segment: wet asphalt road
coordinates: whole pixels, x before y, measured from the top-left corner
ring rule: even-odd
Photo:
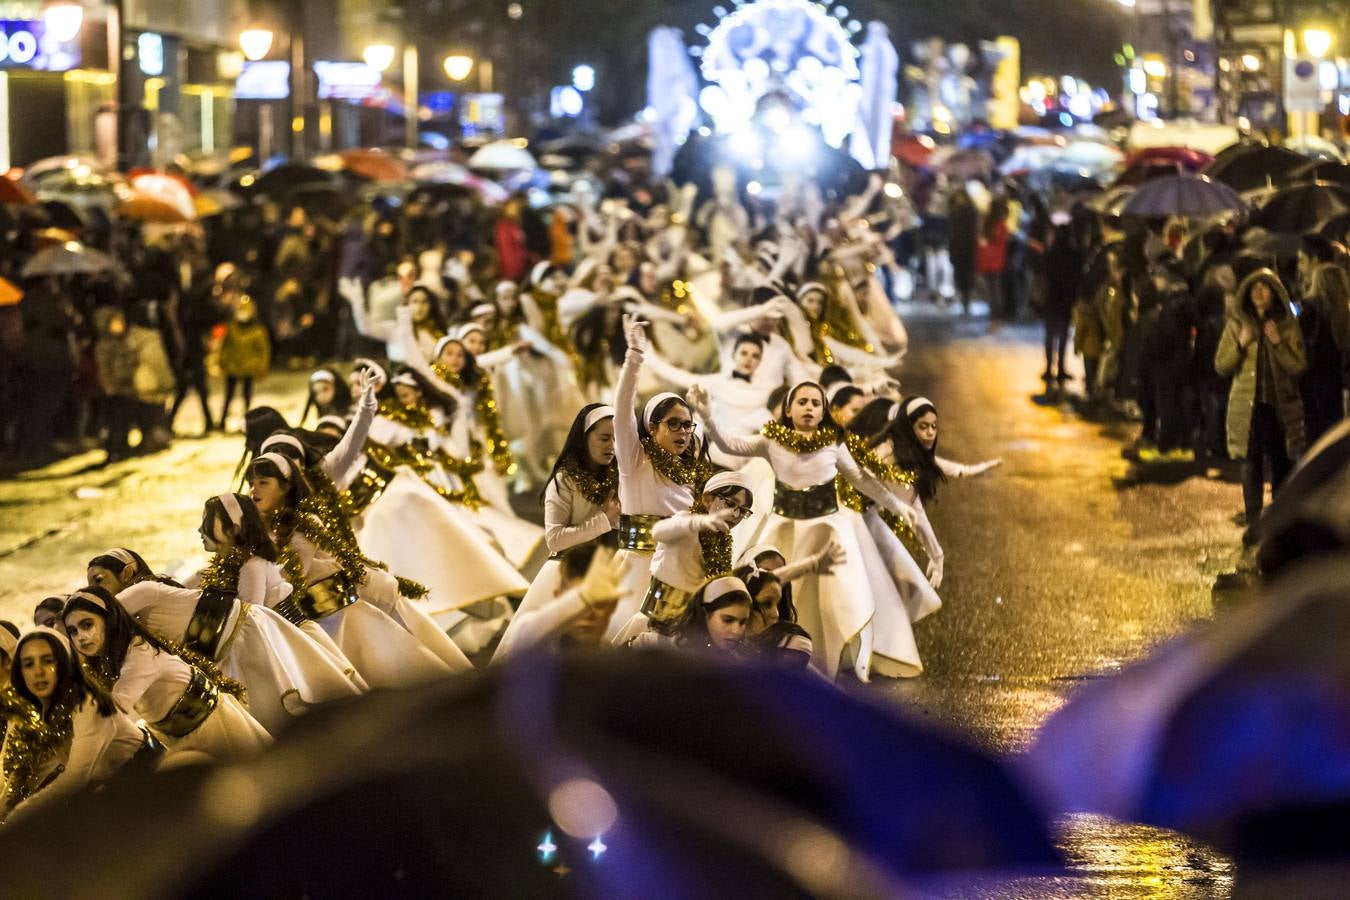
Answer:
[[[1213,612],[1213,578],[1237,562],[1239,531],[1229,520],[1241,504],[1238,487],[1199,475],[1174,484],[1135,483],[1118,451],[1132,429],[1089,424],[1065,408],[1035,403],[1042,363],[1038,329],[1030,325],[991,329],[987,322],[907,314],[912,349],[903,377],[905,394],[921,393],[935,401],[940,415],[940,452],[964,463],[1002,456],[1005,465],[980,479],[948,482],[930,512],[947,557],[942,609],[915,628],[926,671],[921,678],[859,687],[995,750],[1016,752],[1077,683],[1112,671]],[[26,622],[37,599],[79,586],[85,561],[110,545],[132,546],[164,570],[202,558],[196,531],[203,499],[226,488],[241,447],[240,436],[177,441],[167,452],[102,468],[100,452],[90,453],[0,485],[0,616]],[[1231,868],[1223,858],[1157,830],[1084,820],[1064,824],[1063,845],[1072,867],[1068,877],[982,887],[978,896],[1041,897],[1222,897],[1231,887]],[[303,402],[303,375],[269,377],[259,402],[275,404],[294,417]],[[198,429],[190,408],[178,423],[188,433]]]

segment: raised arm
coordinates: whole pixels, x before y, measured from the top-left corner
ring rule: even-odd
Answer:
[[[337,445],[325,455],[320,467],[330,478],[336,480],[348,471],[363,451],[370,428],[378,408],[376,393],[380,386],[378,376],[367,368],[361,374],[361,389],[355,416]]]
[[[699,383],[700,376],[674,365],[662,357],[658,351],[652,351],[644,360],[645,365],[661,380],[682,390],[687,390]]]
[[[1002,464],[1002,458],[996,458],[975,464],[962,464],[937,456],[936,463],[944,475],[949,478],[962,478],[978,476]]]
[[[635,471],[642,461],[643,450],[641,445],[636,422],[637,383],[644,356],[646,337],[643,323],[625,315],[624,326],[628,349],[615,388],[614,406],[615,410],[614,425],[616,458],[621,475]]]
[[[716,331],[725,334],[740,328],[749,326],[781,309],[783,302],[775,299],[764,303],[728,311],[720,314],[711,323]]]
[[[694,538],[703,531],[729,533],[737,515],[736,511],[727,509],[712,513],[698,514],[686,512],[669,517],[658,522],[652,527],[653,538],[658,543],[671,543]]]
[[[491,659],[490,665],[496,665],[508,658],[544,644],[552,637],[561,633],[571,621],[584,613],[588,607],[579,588],[574,588],[517,614],[510,623]]]
[[[395,341],[402,351],[409,366],[426,379],[438,390],[453,398],[458,406],[464,407],[469,401],[466,394],[446,381],[436,374],[415,336],[411,316],[411,310],[406,307],[401,307],[396,311],[397,327]]]
[[[722,451],[735,456],[769,458],[767,441],[762,435],[732,436],[724,434],[718,427],[711,411],[709,398],[705,390],[700,386],[694,386],[685,397],[703,421],[709,440]]]
[[[339,279],[339,292],[347,301],[352,314],[353,325],[362,336],[392,344],[396,339],[396,324],[391,322],[373,320],[368,317],[366,308],[367,298],[359,280],[354,278]]]

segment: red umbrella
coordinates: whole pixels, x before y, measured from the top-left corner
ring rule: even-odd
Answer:
[[[1198,172],[1213,161],[1214,157],[1202,151],[1180,146],[1145,147],[1132,154],[1126,162],[1127,168],[1140,164],[1163,163],[1174,163],[1189,172]]]
[[[196,196],[198,189],[187,177],[179,173],[159,170],[147,167],[137,167],[130,170],[127,174],[128,179],[135,187],[142,176],[153,176],[157,179],[167,179],[178,183],[192,196]]]
[[[936,149],[936,144],[932,139],[924,135],[905,135],[897,138],[893,143],[892,154],[898,159],[914,167],[920,167],[925,166]]]
[[[36,197],[17,181],[5,175],[0,175],[0,203],[7,203],[28,205],[36,203]]]

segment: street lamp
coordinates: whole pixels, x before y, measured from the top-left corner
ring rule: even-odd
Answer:
[[[392,64],[396,55],[396,48],[390,43],[381,42],[372,44],[366,47],[363,54],[363,58],[367,65],[376,70],[382,72],[387,71]]]
[[[460,54],[446,56],[443,62],[443,68],[448,78],[452,81],[458,82],[467,78],[473,69],[474,61],[471,57]]]
[[[1304,29],[1302,33],[1303,42],[1306,49],[1314,58],[1323,59],[1329,52],[1332,42],[1332,35],[1328,29],[1314,27]]]
[[[47,0],[43,3],[41,13],[46,33],[61,43],[68,43],[78,36],[83,23],[84,11],[82,4],[76,0]]]
[[[259,27],[254,27],[242,31],[239,36],[240,48],[247,60],[256,62],[261,60],[267,56],[273,43],[273,33],[270,29]]]

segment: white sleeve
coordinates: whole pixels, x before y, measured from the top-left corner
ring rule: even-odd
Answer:
[[[717,332],[725,334],[742,327],[746,327],[766,316],[768,303],[723,312],[717,315],[711,324]]]
[[[615,411],[614,424],[616,457],[621,477],[626,473],[634,472],[642,462],[643,453],[636,422],[637,381],[643,361],[643,354],[630,349],[621,368],[615,389],[614,407]]]
[[[135,711],[136,706],[146,692],[160,678],[155,656],[158,651],[144,640],[139,638],[133,640],[128,648],[122,668],[116,681],[112,687],[112,696],[119,709],[130,716],[138,715]]]
[[[514,345],[508,345],[497,349],[487,351],[473,358],[479,367],[488,370],[498,368],[508,363],[514,358],[515,350]]]
[[[544,531],[545,543],[551,553],[558,553],[602,536],[611,530],[609,519],[602,511],[598,511],[585,522],[575,525],[571,523],[571,490],[565,495],[559,488],[559,480],[567,476],[561,474],[548,483],[545,493],[544,506]]]
[[[326,454],[321,464],[321,468],[331,479],[336,480],[347,472],[364,450],[366,440],[378,406],[373,394],[363,394],[358,400],[356,414],[337,445]]]
[[[937,456],[936,463],[941,471],[949,478],[961,478],[977,476],[993,468],[998,464],[998,460],[990,460],[975,464],[962,464]]]
[[[836,466],[853,487],[888,511],[905,518],[905,506],[880,480],[857,464],[845,445],[838,445]]]
[[[541,645],[560,634],[569,622],[585,612],[587,607],[577,587],[516,615],[511,622],[491,660],[491,664],[497,664],[510,656],[519,654]]]
[[[941,559],[944,555],[921,500],[916,494],[911,503],[916,513],[916,532],[930,559]]]
[[[704,416],[704,429],[712,443],[724,452],[735,456],[769,458],[766,438],[761,435],[733,436],[724,434],[717,425],[713,416]]]
[[[408,365],[420,375],[428,380],[434,388],[451,397],[461,406],[467,402],[465,393],[447,382],[435,373],[414,334],[410,311],[401,306],[397,312],[398,327],[396,341],[403,353]]]
[[[239,601],[259,605],[265,605],[267,590],[267,561],[255,556],[250,558],[241,566],[238,578],[236,596]]]

